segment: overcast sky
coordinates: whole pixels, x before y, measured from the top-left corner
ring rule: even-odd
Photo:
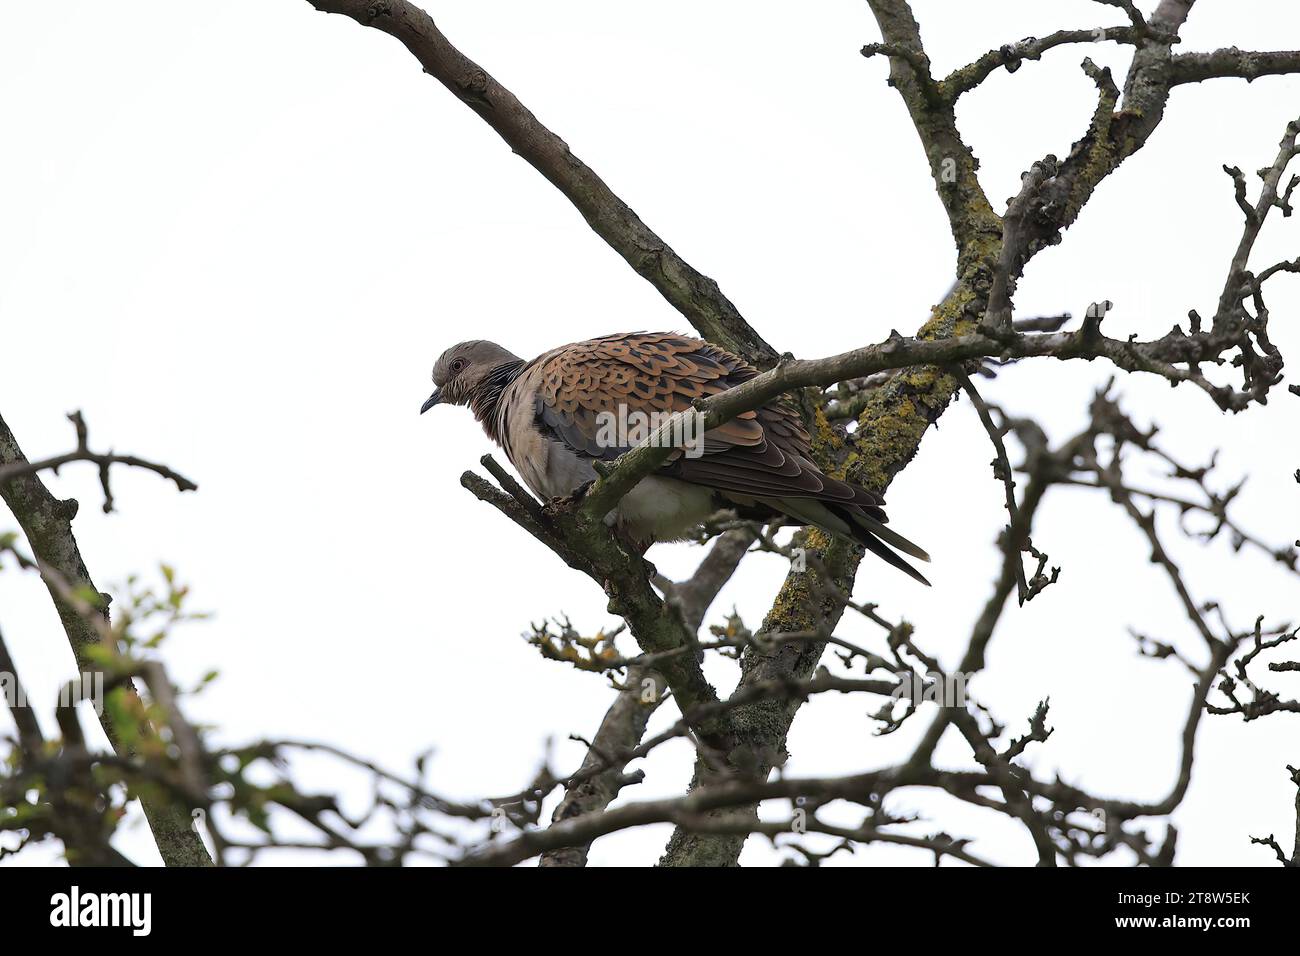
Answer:
[[[584,633],[612,623],[601,590],[458,485],[490,443],[462,408],[417,415],[437,353],[462,338],[491,338],[523,356],[605,332],[686,328],[686,322],[596,237],[564,199],[389,38],[295,0],[188,0],[157,6],[67,0],[55,18],[39,4],[11,4],[0,48],[0,410],[32,458],[67,450],[74,439],[64,413],[84,409],[94,443],[164,460],[200,483],[186,496],[150,474],[117,473],[118,513],[103,516],[93,467],[68,467],[50,485],[84,503],[74,529],[100,587],[173,563],[214,620],[179,631],[165,652],[175,677],[188,683],[215,666],[222,676],[188,711],[231,743],[270,735],[328,740],[400,771],[432,746],[434,788],[455,797],[501,794],[527,784],[552,739],[558,770],[574,769],[583,752],[567,735],[592,735],[612,695],[600,678],[545,661],[520,638],[531,622],[565,612]],[[953,279],[952,243],[920,149],[883,62],[857,53],[880,36],[863,1],[664,0],[660,4],[425,0],[448,37],[516,93],[778,348],[814,358],[916,329]],[[1159,800],[1172,785],[1191,682],[1176,662],[1138,658],[1129,627],[1205,654],[1139,533],[1099,496],[1054,490],[1033,537],[1063,569],[1060,582],[1022,610],[1009,610],[972,693],[1016,732],[1046,695],[1056,735],[1029,750],[1027,764],[1106,796]],[[1154,140],[1103,186],[1061,245],[1035,259],[1017,297],[1018,314],[1082,313],[1091,300],[1111,299],[1110,334],[1160,335],[1193,308],[1212,312],[1242,225],[1223,163],[1251,170],[1272,162],[1285,124],[1300,112],[1300,82],[1274,78],[1178,88]],[[986,435],[964,401],[948,412],[888,494],[893,525],[932,552],[931,592],[878,563],[865,564],[854,595],[915,623],[921,645],[955,667],[999,564],[994,541],[1005,518]],[[1294,717],[1251,724],[1219,717],[1204,722],[1190,794],[1176,815],[1181,864],[1270,864],[1248,836],[1293,828]],[[1238,510],[1242,524],[1281,544],[1300,535],[1295,468],[1299,400],[1279,389],[1269,407],[1227,418],[1201,393],[1124,376],[1118,386],[1139,421],[1161,423],[1169,447],[1194,463],[1221,449],[1222,482],[1250,476]],[[1079,48],[1065,47],[962,98],[957,115],[998,208],[1034,158],[1066,154],[1096,105]],[[920,1],[913,3],[939,73],[1022,36],[1123,22],[1122,12],[1083,0]],[[862,700],[821,695],[802,708],[789,739],[791,774],[849,773],[882,766],[909,752],[924,721],[879,739]],[[1236,624],[1297,615],[1295,581],[1263,557],[1175,541],[1198,597],[1220,599]],[[0,573],[0,622],[34,702],[52,701],[75,664],[44,590],[35,576]],[[1083,424],[1091,392],[1114,371],[1103,363],[1035,363],[1010,369],[985,394],[1063,437]],[[1184,32],[1183,49],[1297,47],[1300,12],[1269,0],[1201,0]],[[1003,863],[1033,862],[1029,836],[996,815],[906,791],[890,807],[931,816],[919,829],[976,838],[971,850]],[[754,555],[718,600],[712,620],[734,607],[756,628],[785,570],[780,557]],[[656,752],[625,800],[678,794],[690,776],[690,751],[681,741]],[[600,840],[592,864],[653,863],[669,831],[662,826]],[[1272,285],[1273,336],[1286,355],[1300,354],[1297,285],[1284,275]],[[1255,250],[1258,268],[1300,252],[1300,226],[1275,216]],[[687,576],[700,549],[659,545],[649,555],[669,576]],[[929,863],[915,851],[873,846],[833,864]],[[365,785],[311,764],[303,779],[364,799]],[[139,819],[116,842],[133,860],[158,860]],[[734,663],[711,660],[707,673],[724,694],[736,681]],[[970,762],[961,741],[947,738],[938,757],[954,767]],[[1086,52],[1120,72],[1129,53],[1107,45]],[[767,864],[781,857],[755,838],[741,862]],[[880,643],[869,628],[846,618],[843,636]]]

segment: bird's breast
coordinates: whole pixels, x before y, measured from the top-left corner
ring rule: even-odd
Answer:
[[[522,377],[504,393],[498,411],[498,432],[506,455],[527,486],[543,500],[570,495],[597,477],[589,457],[577,453],[538,424],[536,413],[536,386],[530,377]],[[716,509],[712,489],[667,477],[651,476],[643,480],[623,498],[609,519],[643,542],[681,540]]]

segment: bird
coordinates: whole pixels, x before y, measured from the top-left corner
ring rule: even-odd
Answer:
[[[527,486],[544,501],[574,495],[597,478],[596,462],[610,462],[637,444],[674,413],[690,410],[694,400],[723,392],[756,376],[759,370],[715,344],[670,331],[611,334],[558,347],[528,361],[488,340],[468,340],[449,347],[434,363],[432,377],[435,389],[419,410],[423,414],[438,405],[467,406],[493,442],[500,446]],[[928,553],[887,526],[882,497],[856,484],[828,476],[813,463],[809,435],[796,411],[774,400],[697,436],[680,432],[681,443],[668,462],[625,495],[605,520],[642,545],[687,539],[709,517],[721,509],[733,509],[740,517],[814,527],[854,542],[926,586],[930,582],[897,552],[928,562]]]

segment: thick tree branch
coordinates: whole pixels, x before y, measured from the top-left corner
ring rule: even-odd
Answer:
[[[1238,78],[1250,81],[1264,76],[1290,74],[1300,72],[1300,51],[1274,51],[1260,52],[1244,51],[1234,47],[1207,52],[1195,52],[1176,55],[1172,61],[1171,85],[1194,83],[1217,78]]]
[[[668,688],[664,677],[649,666],[635,665],[629,668],[624,685],[602,721],[579,770],[579,780],[569,786],[552,815],[552,825],[583,815],[604,810],[632,778],[625,772],[629,757],[640,743],[650,716],[665,698]],[[691,579],[667,586],[667,601],[675,607],[689,631],[698,630],[710,605],[738,567],[755,535],[748,527],[728,530],[716,539]],[[589,845],[560,848],[542,853],[540,866],[586,866]]]
[[[883,53],[890,56],[890,84],[899,91],[920,139],[940,198],[944,206],[959,256],[958,275],[963,277],[977,259],[989,253],[986,244],[997,242],[1001,232],[1001,223],[983,191],[977,175],[978,161],[963,140],[957,128],[952,99],[943,97],[930,72],[930,64],[921,41],[919,27],[908,4],[902,0],[868,0],[881,32],[883,43],[869,45],[861,51],[867,56]]]
[[[80,670],[90,672],[101,670],[87,653],[100,639],[95,623],[72,604],[56,583],[56,574],[72,591],[99,594],[84,563],[70,525],[78,507],[74,500],[56,500],[33,471],[7,424],[0,417],[0,468],[12,468],[12,477],[0,483],[0,495],[19,522],[37,560]],[[211,860],[197,833],[192,829],[189,811],[181,802],[142,795],[141,802],[164,862],[168,865],[211,866]],[[101,724],[111,744],[123,757],[130,757],[133,751],[120,740],[108,709],[101,716]],[[108,614],[106,599],[98,613],[106,623]],[[127,686],[128,693],[134,697],[134,687]]]
[[[581,499],[571,499],[543,507],[506,474],[491,456],[484,456],[483,465],[507,487],[504,493],[471,471],[462,475],[462,484],[477,497],[498,509],[557,553],[568,565],[587,574],[607,592],[610,612],[625,619],[644,654],[661,654],[654,667],[664,676],[684,714],[717,701],[716,693],[704,676],[698,661],[689,653],[668,653],[691,647],[695,636],[678,614],[672,613],[651,586],[649,566],[635,549],[606,526],[602,516],[593,516],[583,509]],[[710,723],[697,728],[703,737],[710,738],[722,729]]]
[[[626,767],[630,756],[640,742],[650,717],[665,698],[668,686],[662,675],[650,667],[634,666],[629,668],[625,683],[604,717],[578,771],[579,780],[567,787],[551,818],[553,826],[581,816],[605,810],[626,784],[640,781],[641,773],[627,774]],[[542,854],[539,865],[546,867],[578,867],[586,865],[590,843],[555,848]]]
[[[863,52],[892,52],[890,80],[902,97],[923,145],[958,248],[958,284],[936,309],[913,342],[959,337],[968,341],[987,309],[995,267],[1001,255],[1002,222],[990,206],[977,178],[978,163],[958,132],[951,98],[936,96],[916,21],[906,0],[868,0],[881,30],[883,44]],[[1059,231],[1072,223],[1096,186],[1142,144],[1159,123],[1168,94],[1168,57],[1194,0],[1163,0],[1150,20],[1152,36],[1135,57],[1126,85],[1137,113],[1120,139],[1110,120],[1115,102],[1100,70],[1095,77],[1103,94],[1088,131],[1062,166],[1065,175],[1044,182],[1039,218],[1026,225],[1024,261],[1059,240]],[[849,478],[881,494],[916,453],[926,431],[946,409],[959,382],[952,375],[914,353],[917,362],[873,391],[863,406],[850,447],[855,455],[845,470]],[[850,589],[861,552],[826,547],[826,539],[810,534],[810,556],[830,571],[830,581],[811,571],[788,574],[764,627],[798,633],[833,627],[841,608],[821,606],[814,595]],[[668,865],[733,864],[743,846],[743,838],[694,835],[679,825],[661,862]],[[781,751],[797,706],[787,711],[758,718],[750,744],[749,773],[766,774]],[[1129,350],[1131,342],[1104,346],[1123,367],[1168,372],[1171,379],[1190,380],[1209,391],[1219,404],[1245,404],[1230,391],[1214,386],[1198,374]],[[822,646],[787,646],[767,661],[783,674],[810,674],[821,654]],[[774,378],[746,383],[756,391],[774,387],[782,374],[794,385],[807,369],[792,361],[775,370]],[[828,380],[841,381],[882,370],[853,358]],[[1086,322],[1080,338],[1097,339],[1097,326]],[[709,769],[697,762],[696,783],[702,783]],[[897,348],[902,336],[876,348]],[[749,400],[727,393],[729,403]],[[826,434],[822,448],[834,444]],[[819,459],[823,468],[836,463]]]
[[[939,85],[940,94],[951,101],[975,88],[999,68],[1005,67],[1010,74],[1016,72],[1024,61],[1037,61],[1045,53],[1061,45],[1104,42],[1108,41],[1126,44],[1136,44],[1143,34],[1133,27],[1112,27],[1085,29],[1061,30],[1041,38],[1029,37],[1014,43],[1004,45],[983,55],[973,62],[950,73]]]
[[[762,368],[773,363],[777,354],[740,314],[715,281],[692,268],[656,233],[552,132],[508,90],[449,42],[428,13],[406,0],[308,0],[317,10],[344,15],[399,39],[429,73],[481,117],[515,151],[547,179],[578,209],[591,228],[667,299],[706,338],[729,349]]]
[[[816,420],[816,455],[821,466],[880,492],[915,453],[925,430],[944,412],[959,381],[949,369],[976,358],[1106,358],[1120,367],[1197,385],[1227,410],[1263,400],[1275,377],[1257,375],[1250,335],[1267,351],[1262,300],[1251,276],[1242,279],[1256,304],[1256,317],[1202,331],[1197,323],[1147,343],[1101,335],[1099,313],[1076,331],[1025,335],[1011,315],[1015,279],[1035,253],[1058,241],[1103,179],[1143,145],[1160,122],[1170,88],[1180,81],[1171,50],[1193,0],[1163,0],[1147,23],[1130,0],[1101,0],[1126,12],[1131,24],[1107,36],[1138,47],[1121,92],[1106,70],[1084,63],[1098,90],[1098,103],[1086,132],[1063,161],[1038,162],[1004,221],[994,213],[977,179],[978,163],[957,130],[952,102],[991,71],[1080,38],[1067,31],[990,55],[936,83],[909,6],[904,0],[869,0],[883,38],[862,51],[891,57],[890,82],[900,91],[925,151],[958,248],[958,284],[914,339],[894,335],[887,343],[813,362],[784,361],[740,388],[704,401],[695,410],[711,428],[790,389],[892,373],[855,405],[859,428],[849,440]],[[607,588],[613,610],[627,617],[647,658],[663,671],[684,713],[705,728],[693,799],[724,787],[760,785],[783,756],[785,734],[846,600],[861,552],[811,531],[806,536],[811,569],[790,574],[760,633],[772,638],[745,650],[741,684],[728,701],[719,703],[694,662],[692,630],[645,586],[645,568],[607,531],[602,518],[628,490],[673,454],[666,443],[649,442],[605,468],[584,497],[545,508],[497,474],[506,494],[467,474],[464,483]],[[706,335],[755,361],[754,354],[733,342],[749,338],[732,320],[734,309],[712,286],[699,302],[685,269],[649,230],[511,96],[446,42],[426,14],[403,2],[331,2],[314,3],[395,35],[442,81],[570,198],[597,231]],[[662,810],[679,825],[665,863],[733,863],[748,832],[763,832],[754,815],[754,792],[740,800]],[[1008,779],[1009,767],[995,761],[984,784],[1000,787],[1008,802],[995,808],[1025,820],[1045,857],[1044,830],[1026,795],[1099,804],[1075,791]],[[599,820],[619,810],[566,818],[546,832],[543,849],[583,845],[600,832]],[[1009,564],[997,584],[990,621],[978,621],[966,658],[978,668],[1001,607],[1018,582]],[[1199,371],[1202,362],[1219,362],[1239,348],[1247,376],[1242,391],[1212,382]],[[1018,545],[1019,514],[1008,534],[1008,552]],[[1137,807],[1106,802],[1108,812]]]

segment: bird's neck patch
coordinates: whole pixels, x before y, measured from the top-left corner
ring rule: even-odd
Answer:
[[[499,445],[501,441],[497,411],[504,391],[519,375],[525,363],[521,359],[496,365],[490,370],[473,394],[469,404],[474,415],[490,438]]]

